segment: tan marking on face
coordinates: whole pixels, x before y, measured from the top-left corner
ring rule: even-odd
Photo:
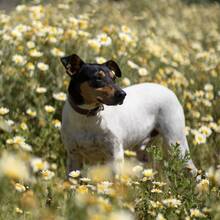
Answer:
[[[103,103],[107,103],[111,100],[115,93],[115,89],[112,87],[108,86],[100,88],[93,88],[87,83],[89,82],[85,82],[81,84],[80,88],[81,94],[84,100],[85,104],[98,104],[100,99]]]
[[[88,82],[85,82],[81,84],[80,87],[81,94],[85,102],[85,104],[93,104],[97,103],[97,99],[96,90],[89,85]]]
[[[102,70],[98,72],[97,75],[98,77],[103,78],[105,77],[105,74]]]
[[[105,95],[103,96],[108,96],[109,97],[114,95],[115,91],[116,90],[112,87],[110,86],[106,86],[101,88],[96,89],[96,91],[100,94]]]
[[[112,102],[112,98],[113,98],[115,93],[115,89],[114,88],[109,86],[104,86],[106,87],[98,88],[96,90],[97,94],[97,98],[99,101],[100,99],[102,103],[107,103]]]

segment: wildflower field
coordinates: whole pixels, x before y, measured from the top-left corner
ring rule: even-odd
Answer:
[[[55,1],[30,1],[26,4],[19,5],[9,13],[0,11],[0,219],[17,220],[39,219],[44,220],[136,220],[153,219],[159,220],[192,219],[220,219],[220,4],[211,1],[206,3],[175,0],[129,0],[110,1],[104,0],[69,0]],[[201,174],[197,181],[184,167],[185,160],[180,160],[177,145],[167,150],[160,138],[153,140],[146,149],[149,162],[143,165],[137,161],[135,151],[125,151],[126,160],[121,176],[113,176],[109,165],[87,167],[80,171],[72,171],[66,179],[66,155],[60,136],[61,114],[65,99],[69,78],[60,62],[60,57],[76,53],[86,61],[102,63],[109,59],[114,59],[119,65],[122,71],[122,78],[118,79],[119,84],[124,87],[140,82],[155,82],[166,86],[175,92],[184,108],[186,120],[186,133],[190,148],[190,154]]]

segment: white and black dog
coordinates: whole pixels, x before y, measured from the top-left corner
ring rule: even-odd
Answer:
[[[184,131],[185,127],[185,121],[183,109],[176,96],[171,90],[158,84],[150,83],[146,83],[135,85],[122,89],[115,83],[116,78],[121,76],[121,72],[119,67],[112,59],[102,64],[92,64],[83,62],[76,54],[61,58],[61,61],[71,79],[68,90],[68,99],[66,100],[62,115],[62,126],[61,131],[62,139],[67,151],[68,157],[68,172],[75,170],[81,169],[84,163],[92,164],[102,162],[113,161],[115,171],[119,172],[124,159],[124,149],[135,147],[134,146],[141,145],[151,138],[152,134],[160,133],[168,145],[179,143],[180,151],[182,156],[189,152],[187,141]],[[188,160],[186,166],[190,168],[194,174],[198,171],[192,161]]]

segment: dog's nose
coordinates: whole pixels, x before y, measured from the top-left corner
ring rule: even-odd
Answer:
[[[123,90],[119,91],[121,90],[117,90],[115,93],[115,97],[120,100],[123,100],[125,98],[126,94]]]

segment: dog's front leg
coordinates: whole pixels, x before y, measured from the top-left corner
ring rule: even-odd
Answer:
[[[124,154],[123,145],[121,144],[117,145],[119,144],[115,145],[113,149],[114,149],[113,154],[113,169],[114,173],[119,175],[121,174],[123,170],[124,160]]]
[[[80,154],[73,150],[69,150],[67,153],[67,176],[71,171],[80,170],[81,170],[83,165],[83,161],[82,158]]]

